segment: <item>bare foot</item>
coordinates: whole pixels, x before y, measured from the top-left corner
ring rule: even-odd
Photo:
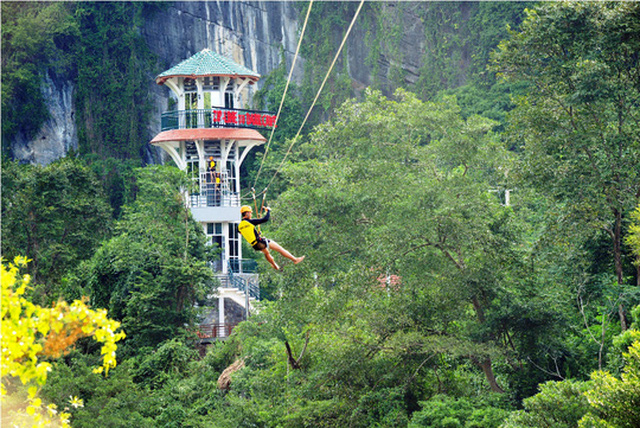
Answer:
[[[304,256],[296,258],[296,262],[295,260],[294,264],[297,264],[304,260],[304,258],[307,256]]]

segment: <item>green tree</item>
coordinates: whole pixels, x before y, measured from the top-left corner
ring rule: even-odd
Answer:
[[[375,285],[377,276],[402,278],[402,292],[395,296],[397,309],[391,311],[423,336],[415,345],[431,340],[450,339],[448,350],[456,355],[466,355],[482,369],[493,390],[503,390],[494,376],[492,358],[500,354],[503,345],[517,355],[531,353],[531,343],[556,318],[538,295],[534,282],[526,280],[522,264],[523,254],[516,245],[519,231],[512,210],[503,206],[491,190],[506,185],[504,172],[509,168],[509,155],[490,131],[494,122],[475,116],[463,121],[453,99],[438,103],[422,103],[410,94],[399,92],[395,100],[387,100],[378,93],[370,93],[363,103],[348,102],[338,111],[336,120],[318,127],[307,145],[300,147],[304,161],[293,163],[286,173],[294,187],[279,197],[274,213],[280,207],[293,214],[273,221],[279,228],[275,237],[284,236],[295,250],[308,256],[307,269],[318,272],[319,282],[333,282],[350,272],[359,272]],[[381,329],[387,335],[407,333],[395,323]],[[302,227],[300,218],[316,227]]]
[[[515,146],[522,150],[522,160],[517,172],[529,183],[561,203],[562,212],[557,220],[584,225],[592,231],[603,231],[609,238],[610,265],[617,279],[618,293],[622,295],[625,282],[625,261],[623,249],[624,221],[637,203],[640,190],[640,171],[637,167],[637,160],[640,156],[640,139],[636,131],[640,113],[636,101],[639,95],[640,7],[637,3],[597,2],[555,2],[542,4],[528,11],[520,30],[512,32],[509,39],[501,43],[495,57],[495,70],[511,81],[525,81],[532,85],[532,90],[518,101],[518,106],[510,116],[509,135]],[[622,303],[618,309],[622,329],[627,327]]]
[[[597,371],[592,374],[590,387],[585,393],[590,405],[590,413],[586,414],[580,422],[580,427],[634,427],[640,425],[640,373],[640,306],[636,306],[632,313],[634,321],[630,329],[618,336],[614,342],[619,346],[624,344],[627,349],[622,352],[624,363],[621,375],[618,377],[607,371]]]
[[[487,428],[500,426],[509,411],[491,405],[483,400],[477,403],[475,403],[467,399],[457,399],[444,395],[440,395],[431,398],[430,400],[422,403],[423,409],[413,414],[411,421],[408,426],[409,428],[432,427],[453,427],[478,428],[482,427]]]
[[[122,159],[141,158],[143,148],[149,140],[146,129],[149,109],[148,96],[148,73],[153,67],[153,58],[139,31],[144,15],[152,13],[155,6],[146,3],[128,2],[113,3],[87,2],[75,4],[75,14],[78,24],[80,41],[75,52],[77,73],[75,98],[78,126],[79,149],[82,154],[95,153],[103,157],[110,156]]]
[[[70,5],[65,3],[21,2],[3,2],[2,7],[2,138],[3,154],[10,153],[9,143],[18,133],[22,133],[27,139],[31,138],[39,131],[41,126],[49,118],[49,112],[45,104],[41,86],[47,73],[57,76],[68,77],[73,61],[69,55],[69,51],[62,53],[71,46],[78,35],[78,27],[73,17]]]
[[[307,256],[304,263],[284,266],[284,272],[261,274],[261,285],[281,298],[266,305],[236,332],[246,366],[235,374],[225,402],[229,407],[223,418],[229,427],[240,421],[271,426],[405,426],[424,401],[438,393],[476,401],[478,395],[510,388],[515,375],[532,379],[513,386],[516,396],[526,395],[541,375],[527,366],[542,365],[548,355],[534,350],[560,332],[563,311],[544,297],[551,286],[529,279],[515,208],[502,205],[494,190],[507,185],[510,156],[491,129],[495,122],[475,116],[463,120],[453,97],[438,103],[423,103],[411,94],[399,90],[391,100],[374,91],[367,91],[364,101],[349,100],[335,113],[337,118],[315,128],[308,141],[298,146],[282,173],[289,185],[273,204],[272,223],[264,225],[266,235]],[[471,423],[497,424],[504,412],[475,414],[475,407],[463,417]]]
[[[584,393],[589,387],[588,383],[578,381],[567,380],[560,382],[548,382],[540,385],[540,392],[533,396],[522,401],[524,409],[513,412],[501,427],[505,428],[546,427],[570,428],[576,427],[579,420],[589,411],[589,405]]]
[[[91,369],[96,357],[83,348],[84,352],[74,351],[63,360],[55,362],[46,385],[42,389],[42,395],[62,408],[68,401],[70,394],[79,397],[83,400],[83,407],[68,409],[72,416],[73,428],[94,427],[98,424],[105,426],[135,426],[154,427],[158,425],[154,421],[157,416],[154,412],[156,400],[152,393],[132,380],[133,359],[125,359],[120,362],[117,367],[111,370],[108,377],[97,375]]]
[[[32,261],[28,268],[35,284],[41,285],[38,289],[47,303],[58,298],[54,285],[68,272],[90,257],[101,241],[109,235],[112,227],[111,212],[99,182],[94,174],[78,159],[67,157],[46,166],[21,165],[7,160],[3,161],[2,176],[2,255],[9,258],[22,254],[30,254]],[[76,298],[81,296],[68,296]]]
[[[191,323],[195,314],[194,303],[202,295],[205,286],[212,287],[213,275],[207,264],[210,255],[205,243],[205,237],[201,225],[194,221],[184,199],[184,192],[189,182],[183,172],[171,167],[149,167],[138,169],[136,185],[139,190],[134,201],[124,208],[122,218],[117,224],[114,237],[104,243],[90,260],[81,266],[75,286],[88,293],[94,305],[108,308],[113,317],[121,321],[129,336],[124,346],[130,351],[142,352],[141,347],[154,346],[183,332],[183,327]]]
[[[635,263],[640,271],[640,203],[636,208],[631,215],[632,219],[632,223],[629,227],[629,232],[625,238],[625,242],[631,249],[632,254],[635,256]],[[640,279],[640,272],[638,276]]]

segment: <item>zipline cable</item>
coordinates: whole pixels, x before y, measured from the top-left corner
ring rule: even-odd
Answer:
[[[286,153],[282,161],[274,173],[268,184],[262,191],[257,194],[253,190],[252,194],[254,201],[256,196],[264,195],[265,197],[268,189],[284,164],[302,130],[312,111],[337,60],[352,29],[364,3],[364,0],[361,1],[358,7],[336,54],[311,105],[302,123]],[[241,199],[247,199],[246,194]]]
[[[364,0],[361,0],[348,29],[337,52],[313,101],[297,133],[289,147],[287,152],[281,163],[274,173],[271,179],[261,194],[266,192],[284,164],[293,146],[297,140],[310,114],[316,103],[333,68],[340,54],[364,3]]]
[[[274,124],[271,131],[260,166],[254,181],[253,188],[255,186],[259,177],[266,157],[273,137],[284,102],[292,76],[301,45],[305,32],[311,9],[314,0],[311,0],[307,12],[303,25],[300,36],[294,56],[281,101],[277,112]]]

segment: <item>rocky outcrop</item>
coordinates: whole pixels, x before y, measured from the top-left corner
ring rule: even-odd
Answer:
[[[150,49],[158,58],[157,74],[166,70],[205,48],[229,57],[240,64],[265,76],[280,64],[283,53],[289,67],[292,63],[298,41],[298,12],[292,2],[223,2],[215,1],[193,2],[173,2],[163,10],[156,13],[145,22],[142,33]],[[149,77],[151,98],[153,103],[152,118],[149,126],[150,134],[154,135],[160,131],[159,120],[161,113],[167,109],[169,91],[166,87],[154,84],[155,75]],[[299,59],[294,70],[294,79],[298,81],[302,79],[304,62]],[[250,88],[249,97],[261,86],[260,82]]]
[[[152,106],[148,127],[149,135],[153,136],[160,131],[160,116],[167,108],[169,91],[166,87],[157,85],[154,80],[156,75],[206,47],[229,57],[264,76],[280,64],[283,53],[289,67],[292,62],[298,40],[298,12],[293,2],[185,1],[169,3],[159,11],[148,17],[140,31],[150,49],[158,59],[157,69],[148,76],[150,97]],[[17,136],[11,144],[14,157],[21,162],[47,164],[78,147],[78,141],[73,102],[73,84],[69,81],[62,81],[46,76],[42,89],[51,116],[34,139],[29,139],[23,134]],[[148,147],[143,156],[146,163],[157,163],[162,156]],[[300,83],[303,74],[304,60],[299,57],[293,78]],[[250,89],[249,98],[259,88],[260,83]]]
[[[73,102],[73,84],[69,81],[46,74],[41,88],[45,102],[49,109],[49,118],[33,139],[27,139],[23,133],[18,133],[12,144],[12,150],[16,159],[25,162],[46,165],[63,156],[70,151],[78,149],[78,141],[75,120],[75,112]]]
[[[140,32],[157,61],[157,68],[148,74],[150,100],[152,105],[147,128],[151,137],[159,132],[161,113],[167,110],[170,94],[168,88],[154,83],[156,75],[205,48],[212,49],[265,76],[280,64],[283,55],[289,68],[295,52],[304,11],[300,5],[292,1],[184,1],[168,3],[146,18]],[[346,66],[355,94],[372,84],[389,94],[399,86],[405,87],[418,83],[425,62],[430,61],[430,52],[437,37],[426,34],[424,16],[432,2],[374,2],[375,6],[366,4],[346,44]],[[47,77],[42,86],[50,108],[51,118],[33,141],[20,136],[11,144],[15,157],[21,161],[45,164],[64,155],[78,145],[72,99],[73,85],[69,82],[59,82]],[[296,83],[302,83],[305,66],[304,58],[299,58],[293,76]],[[148,147],[142,155],[147,163],[161,162],[161,155]],[[346,28],[336,28],[336,34],[322,35],[328,39],[341,41]],[[463,58],[471,58],[467,48],[463,47],[460,68],[468,67]],[[465,1],[458,7],[463,20],[470,7]],[[260,88],[262,83],[250,87],[249,98]],[[463,70],[455,83],[463,85],[465,74]],[[352,16],[347,16],[344,21],[350,23]],[[311,27],[306,30],[312,32],[318,29]]]
[[[221,374],[218,379],[217,384],[219,389],[227,392],[230,388],[232,379],[231,380],[231,376],[236,372],[240,370],[245,367],[244,359],[238,359],[225,369]]]

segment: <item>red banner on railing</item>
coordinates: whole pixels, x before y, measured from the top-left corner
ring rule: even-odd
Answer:
[[[267,113],[255,113],[231,110],[226,110],[212,109],[211,113],[214,125],[265,128],[273,128],[276,124],[276,115],[272,115]]]

